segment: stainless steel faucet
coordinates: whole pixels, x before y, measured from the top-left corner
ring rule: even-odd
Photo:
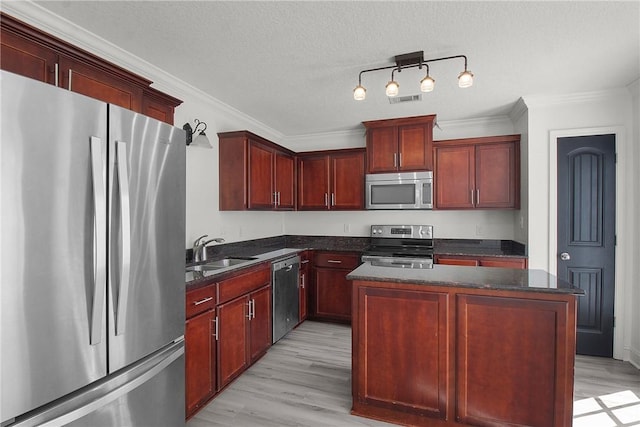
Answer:
[[[204,235],[199,237],[194,241],[193,248],[193,254],[194,262],[198,262],[206,260],[206,245],[212,242],[221,243],[225,241],[223,238],[215,238],[204,241],[202,240],[209,236],[208,235]]]

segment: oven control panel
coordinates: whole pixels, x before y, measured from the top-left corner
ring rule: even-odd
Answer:
[[[371,225],[371,237],[405,238],[416,239],[433,239],[433,225]]]

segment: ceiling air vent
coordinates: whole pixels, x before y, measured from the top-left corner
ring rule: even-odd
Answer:
[[[413,95],[401,96],[392,97],[388,97],[390,104],[395,104],[407,102],[420,101],[422,100],[422,94],[417,94]]]

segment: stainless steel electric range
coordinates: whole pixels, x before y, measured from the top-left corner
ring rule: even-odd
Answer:
[[[433,256],[434,250],[432,225],[372,225],[370,235],[370,247],[362,256],[362,262],[369,262],[373,265],[406,268],[433,268]]]

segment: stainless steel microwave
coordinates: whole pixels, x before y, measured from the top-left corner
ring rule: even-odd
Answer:
[[[387,173],[385,174],[367,174],[365,179],[366,187],[366,209],[433,209],[433,172],[429,171],[422,172]]]

